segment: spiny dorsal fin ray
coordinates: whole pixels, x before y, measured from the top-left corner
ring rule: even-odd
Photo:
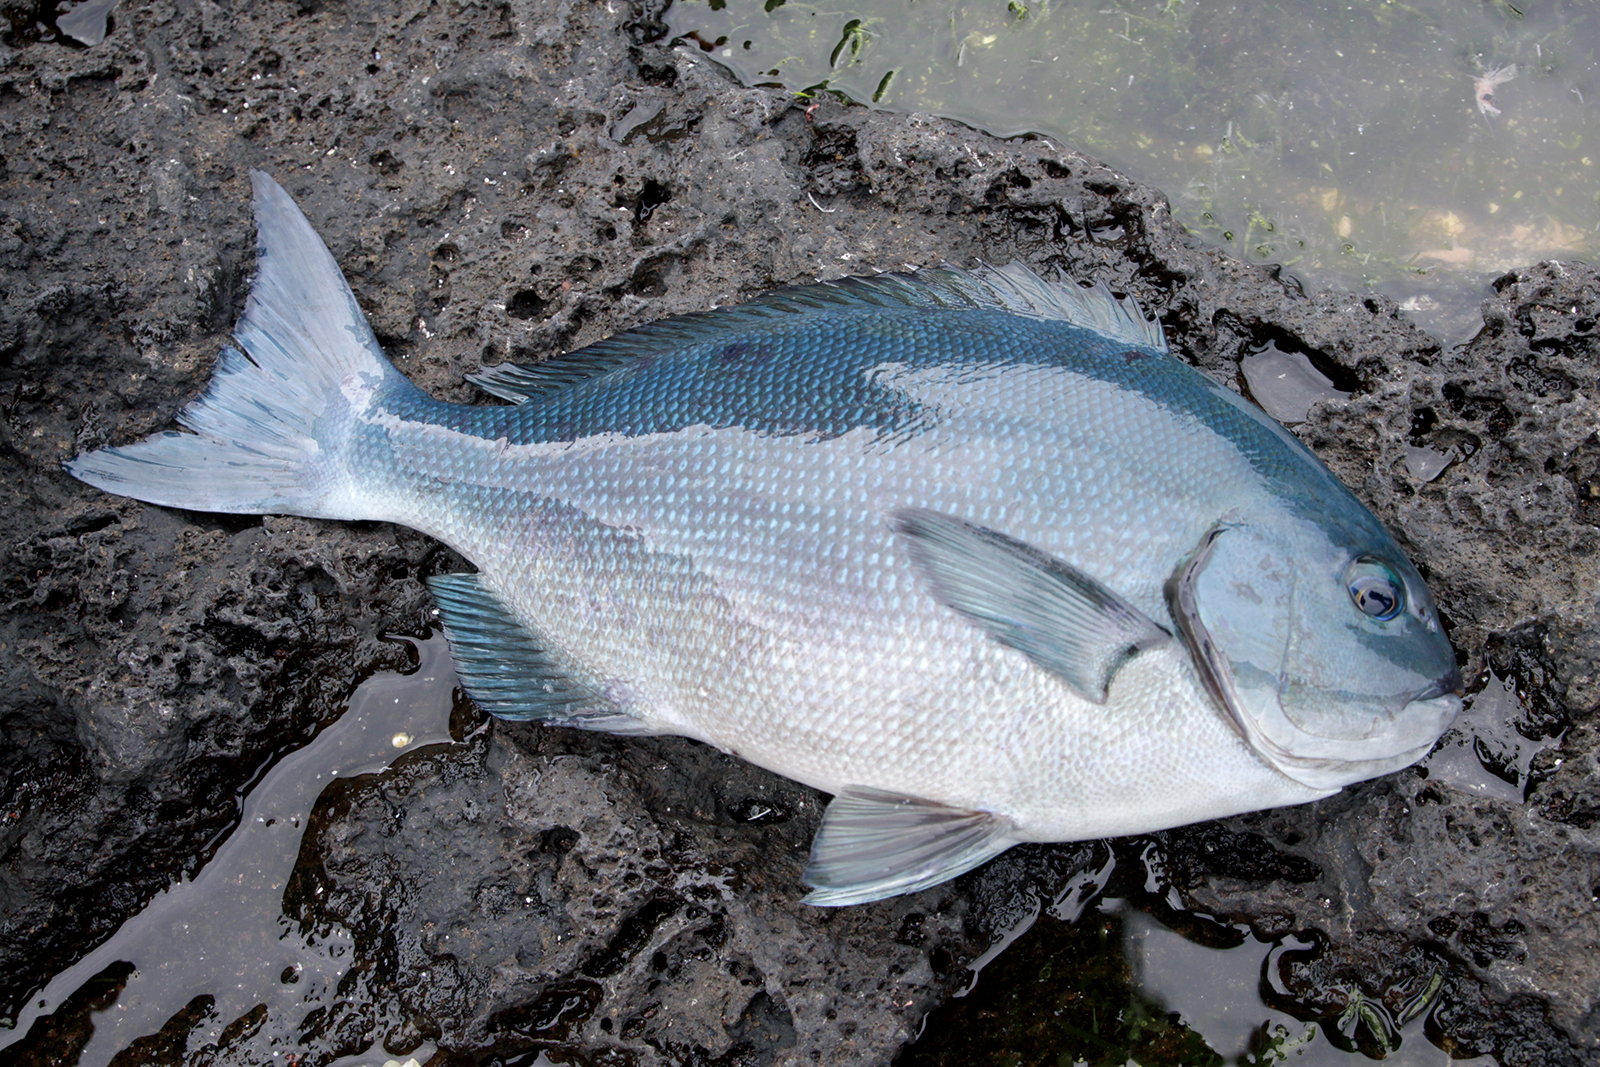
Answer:
[[[1042,668],[1060,676],[1083,698],[1103,704],[1116,671],[1137,653],[1164,645],[1172,636],[1107,587],[1067,563],[998,532],[931,511],[905,508],[894,515],[894,530],[909,542],[913,563],[928,582],[935,598],[981,627],[993,640],[1022,652]]]
[[[813,890],[803,901],[816,906],[845,906],[930,888],[976,867],[1014,845],[1010,820],[992,813],[954,808],[927,800],[862,787],[846,790],[830,801],[812,845],[810,862],[801,880]]]
[[[1102,282],[1086,290],[1074,283],[1047,281],[1021,263],[999,267],[982,264],[970,271],[948,265],[910,272],[848,278],[772,291],[738,306],[680,316],[636,327],[571,354],[536,364],[501,364],[467,376],[488,393],[518,403],[558,388],[612,372],[642,358],[744,332],[796,314],[873,312],[891,309],[961,309],[1002,311],[1022,316],[1066,321],[1128,343],[1166,350],[1161,324],[1147,321],[1133,300],[1119,301]]]

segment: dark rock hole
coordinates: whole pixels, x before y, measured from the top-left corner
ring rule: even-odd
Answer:
[[[1469,421],[1482,422],[1489,432],[1497,436],[1502,435],[1514,425],[1515,419],[1504,403],[1499,398],[1476,395],[1469,391],[1468,384],[1459,382],[1446,382],[1441,391],[1447,405],[1454,414]]]
[[[512,318],[525,321],[543,318],[549,303],[538,295],[533,289],[516,291],[507,303],[507,314]]]
[[[646,179],[638,194],[624,202],[617,205],[631,208],[636,224],[641,225],[646,224],[657,209],[671,200],[672,194],[667,186],[653,179]]]
[[[1424,407],[1413,412],[1410,427],[1410,442],[1415,446],[1420,446],[1424,437],[1438,424],[1438,415],[1432,407]]]
[[[685,902],[674,896],[663,894],[653,898],[622,924],[606,948],[592,956],[580,966],[580,972],[592,978],[605,978],[620,972],[632,957],[646,945],[661,922],[678,911]]]

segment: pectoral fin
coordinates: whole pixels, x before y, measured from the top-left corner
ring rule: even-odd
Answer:
[[[468,695],[491,715],[510,720],[536,720],[549,724],[622,734],[653,734],[658,732],[639,719],[629,715],[580,680],[539,635],[518,620],[508,607],[472,573],[430,577],[427,583],[438,604],[459,678]]]
[[[813,889],[803,902],[819,906],[843,906],[871,901],[932,887],[976,867],[1014,845],[1009,819],[990,813],[957,809],[929,801],[859,787],[840,794],[830,803],[812,845],[810,862],[801,880]]]
[[[996,641],[1021,652],[1039,666],[1061,677],[1083,698],[1104,704],[1112,677],[1129,658],[1172,640],[1170,633],[1099,582],[1068,564],[1004,534],[930,511],[905,509],[895,515],[895,529],[908,540],[914,564],[929,582],[935,598],[978,625]]]

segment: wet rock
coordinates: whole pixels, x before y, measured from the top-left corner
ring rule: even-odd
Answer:
[[[961,897],[953,890],[895,902],[878,911],[797,908],[793,890],[821,811],[817,794],[688,742],[643,746],[537,729],[495,727],[470,749],[327,792],[319,805],[289,897],[307,923],[336,922],[354,932],[366,995],[397,1005],[405,1026],[381,1037],[398,1046],[409,1032],[471,1055],[577,1048],[596,1063],[794,1063],[816,1051],[839,1062],[872,1062],[909,1039],[948,983],[928,962],[931,950],[954,956],[966,951]],[[720,800],[758,795],[794,814],[781,822],[751,822]],[[902,925],[915,914],[920,939],[883,938],[885,924]]]
[[[483,400],[463,376],[489,363],[543,359],[653,318],[735,302],[772,286],[919,263],[1013,260],[1107,282],[1160,318],[1178,354],[1237,387],[1239,358],[1268,344],[1303,355],[1352,397],[1315,404],[1298,431],[1400,536],[1434,585],[1471,678],[1486,664],[1517,680],[1527,733],[1560,741],[1534,759],[1525,805],[1464,795],[1408,771],[1309,807],[1255,815],[1154,838],[1179,904],[1313,937],[1324,955],[1291,986],[1309,1019],[1344,1013],[1335,984],[1383,1003],[1431,971],[1395,959],[1438,962],[1438,1037],[1515,1062],[1593,1056],[1600,1043],[1595,997],[1600,630],[1592,578],[1600,515],[1595,271],[1577,264],[1539,264],[1501,279],[1478,338],[1446,352],[1380,297],[1304,292],[1287,276],[1223,259],[1180,231],[1160,194],[1042,139],[999,141],[938,119],[872,113],[827,101],[810,113],[781,92],[734,86],[695,49],[659,40],[658,9],[527,0],[403,8],[367,2],[228,10],[197,0],[119,7],[110,37],[91,50],[15,33],[0,48],[0,573],[0,620],[0,1015],[203,859],[237,816],[236,791],[330,720],[360,676],[405,659],[380,633],[421,631],[432,618],[422,579],[464,564],[423,537],[386,526],[194,515],[105,497],[63,475],[58,463],[81,449],[158,431],[202,384],[246,293],[252,256],[247,169],[260,165],[282,180],[323,235],[396,363],[435,396]],[[1016,909],[1092,854],[1090,846],[1020,850],[974,875],[915,897],[839,912],[800,907],[796,882],[822,798],[686,741],[629,741],[495,724],[464,745],[330,788],[319,805],[286,906],[300,921],[349,928],[357,951],[339,1001],[318,1008],[300,1030],[308,1063],[371,1047],[507,1060],[542,1048],[591,1063],[888,1063]],[[206,1058],[255,1063],[261,1020],[242,1019]],[[1416,447],[1455,457],[1429,482],[1406,466]],[[197,1003],[157,1043],[175,1050],[208,1009]]]
[[[1324,868],[1315,885],[1244,889],[1219,879],[1195,890],[1193,899],[1205,908],[1243,913],[1283,908],[1307,925],[1353,937],[1391,930],[1447,946],[1459,970],[1481,979],[1494,999],[1506,1002],[1531,990],[1547,1001],[1548,1023],[1594,1055],[1600,1036],[1596,1027],[1600,928],[1593,922],[1600,853],[1594,815],[1600,779],[1595,762],[1597,604],[1591,578],[1599,533],[1587,517],[1571,472],[1600,414],[1600,345],[1592,335],[1600,274],[1583,264],[1541,264],[1499,279],[1498,297],[1484,305],[1485,329],[1465,345],[1420,364],[1387,365],[1349,402],[1317,408],[1304,435],[1403,538],[1438,595],[1469,678],[1486,665],[1514,679],[1520,713],[1511,725],[1527,740],[1560,739],[1535,757],[1527,780],[1516,783],[1527,802],[1474,797],[1412,770],[1352,789],[1320,804],[1234,820],[1239,825],[1273,827],[1268,836]],[[1405,468],[1406,443],[1456,450],[1458,459],[1436,479],[1424,482]]]

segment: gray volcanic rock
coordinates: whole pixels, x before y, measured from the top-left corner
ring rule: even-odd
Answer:
[[[1422,365],[1377,366],[1362,356],[1363,390],[1349,402],[1322,407],[1305,431],[1308,442],[1404,539],[1441,601],[1455,642],[1486,693],[1493,677],[1510,683],[1517,696],[1503,734],[1484,729],[1464,738],[1492,763],[1506,739],[1535,755],[1520,770],[1512,758],[1502,768],[1516,788],[1478,796],[1429,775],[1437,760],[1307,807],[1234,819],[1317,863],[1323,872],[1314,886],[1261,888],[1218,880],[1196,887],[1191,900],[1207,910],[1291,913],[1295,925],[1314,926],[1353,940],[1370,931],[1399,932],[1445,954],[1500,1000],[1537,997],[1554,1026],[1581,1047],[1587,1063],[1600,1058],[1600,768],[1596,761],[1597,613],[1595,553],[1600,546],[1600,437],[1600,345],[1595,316],[1600,306],[1600,273],[1583,264],[1547,263],[1505,275],[1484,307],[1485,329],[1469,342]],[[1490,1032],[1473,1046],[1512,1062],[1551,1062],[1549,1049],[1519,1057],[1512,1034]],[[1419,446],[1456,457],[1432,482],[1408,470],[1407,449]],[[1376,975],[1368,995],[1396,984]]]
[[[335,717],[361,677],[407,660],[381,633],[421,633],[432,621],[423,578],[465,564],[426,538],[388,526],[194,515],[107,497],[71,480],[58,464],[80,450],[161,430],[202,384],[246,293],[252,261],[247,169],[264,167],[294,194],[343,267],[376,332],[403,371],[436,396],[483,401],[463,375],[491,362],[544,360],[638,323],[742,300],[773,286],[922,263],[1021,260],[1131,293],[1162,321],[1178,354],[1237,387],[1239,357],[1268,344],[1303,353],[1353,397],[1316,406],[1299,432],[1396,532],[1433,584],[1470,678],[1488,669],[1517,686],[1514,733],[1544,747],[1503,800],[1409,770],[1314,805],[1188,828],[1117,846],[1123,871],[1162,858],[1153,897],[1317,943],[1282,976],[1297,1012],[1335,1025],[1358,994],[1389,1009],[1428,986],[1436,1041],[1512,1063],[1600,1062],[1600,998],[1597,542],[1600,538],[1599,277],[1581,264],[1544,264],[1501,278],[1477,339],[1446,352],[1380,297],[1301,292],[1291,279],[1228,260],[1180,231],[1160,194],[1041,139],[1000,141],[939,119],[884,114],[732,84],[695,48],[662,41],[657,9],[548,0],[440,5],[273,3],[227,9],[203,0],[120,4],[105,42],[89,50],[46,38],[34,8],[10,2],[0,69],[0,565],[6,609],[0,620],[0,1014],[7,1015],[174,879],[197,869],[238,817],[237,791]],[[698,745],[481,723],[464,742],[328,788],[308,829],[285,909],[309,927],[344,926],[356,945],[338,1000],[275,1028],[245,1019],[212,1042],[186,1038],[203,1011],[175,1018],[163,1045],[171,1062],[270,1063],[289,1040],[304,1064],[368,1050],[439,1049],[439,1063],[551,1055],[586,1064],[888,1064],[1023,901],[1053,898],[1091,848],[1021,849],[982,872],[913,897],[837,912],[801,907],[797,882],[822,797]],[[73,1041],[60,1029],[17,1047],[40,1063]],[[1430,481],[1414,472],[1419,454],[1450,463]]]

